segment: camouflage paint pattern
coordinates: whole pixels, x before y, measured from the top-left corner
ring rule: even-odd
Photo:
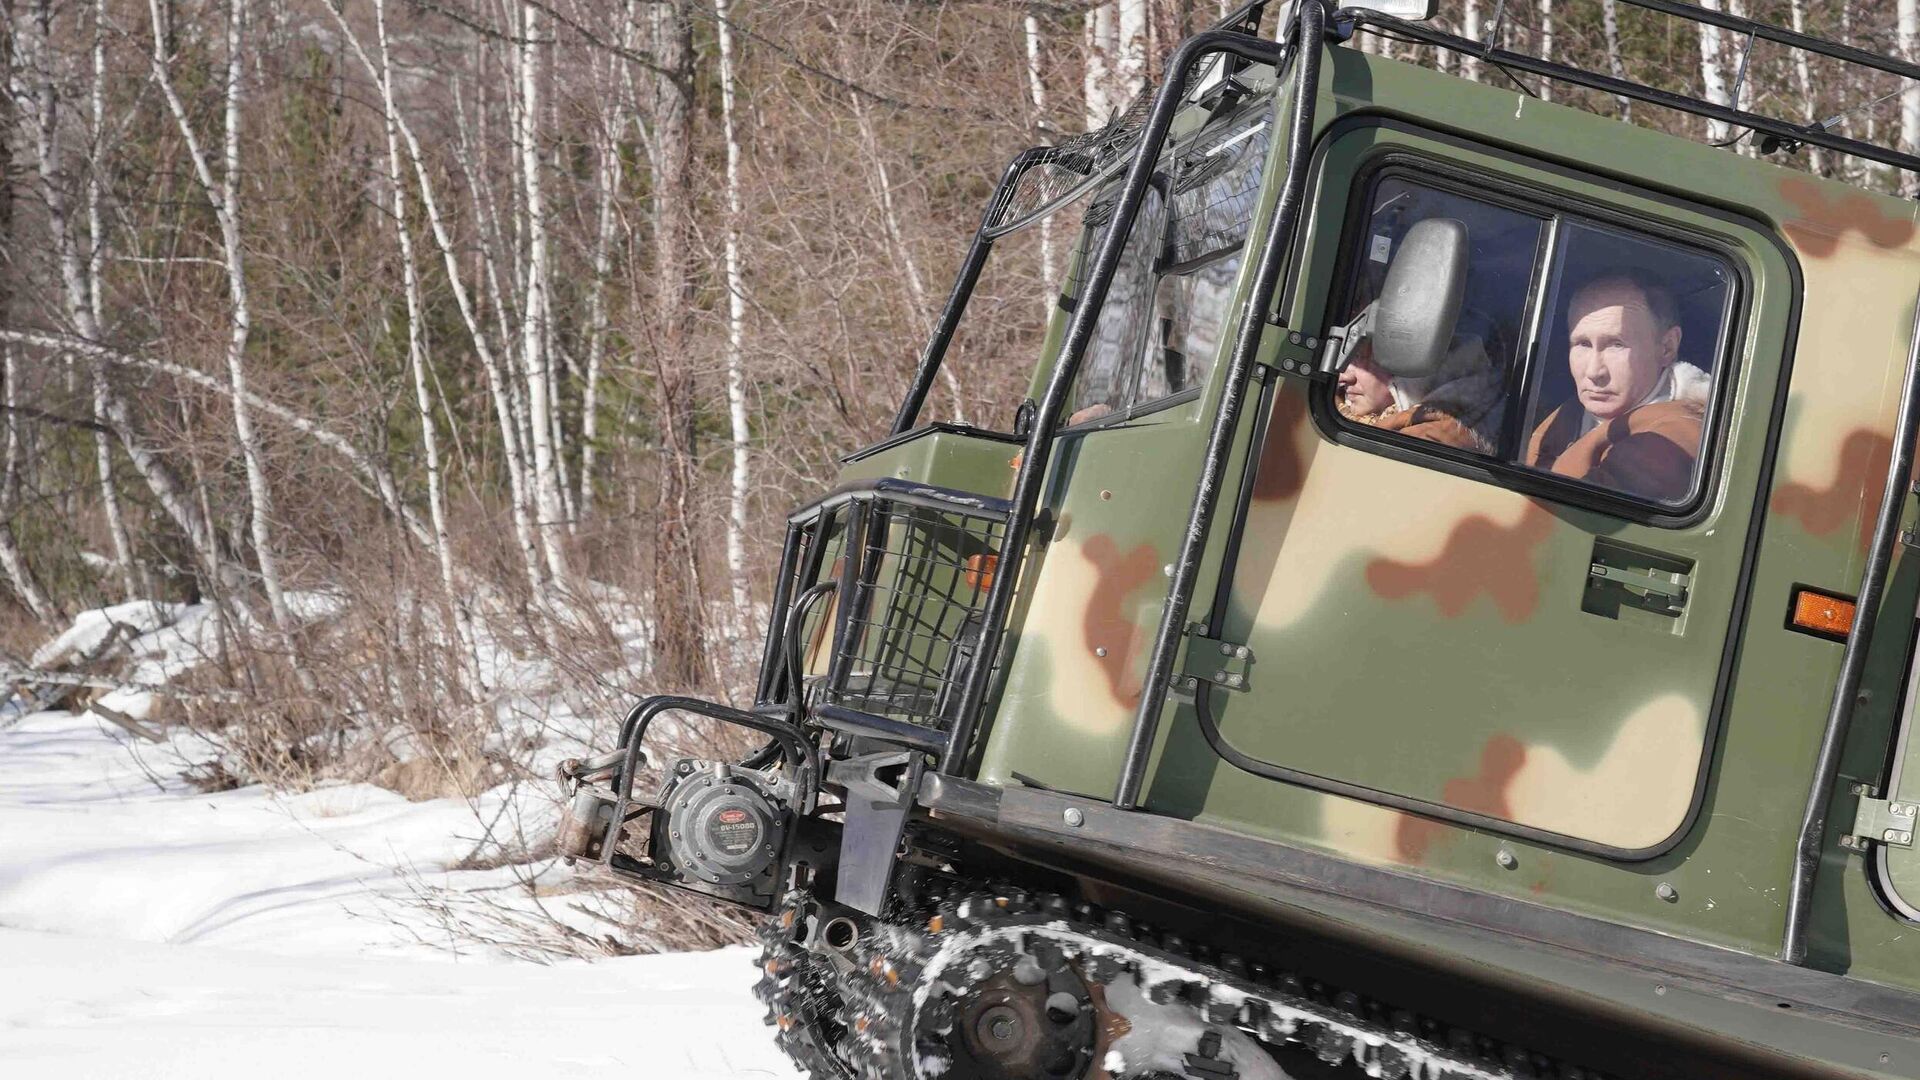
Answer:
[[[1345,228],[1353,169],[1379,146],[1399,145],[1715,239],[1744,270],[1746,298],[1732,385],[1706,509],[1682,528],[1634,523],[1331,440],[1313,416],[1310,388],[1288,381],[1242,427],[1236,470],[1262,428],[1253,507],[1240,551],[1226,634],[1253,647],[1252,690],[1211,695],[1225,739],[1246,753],[1311,774],[1472,816],[1466,824],[1245,773],[1223,762],[1201,738],[1189,697],[1170,696],[1150,777],[1150,809],[1455,884],[1769,957],[1779,950],[1794,842],[1842,647],[1783,627],[1791,588],[1802,583],[1850,595],[1856,588],[1885,465],[1920,275],[1915,206],[1683,140],[1344,48],[1332,49],[1320,93],[1321,154],[1299,281],[1277,301],[1290,326],[1325,327],[1335,245]],[[1008,785],[1017,771],[1052,787],[1104,797],[1112,792],[1207,429],[1222,390],[1218,366],[1202,399],[1133,422],[1062,438],[1047,498],[1057,525],[1029,562],[1013,619],[1013,649],[979,776]],[[1817,895],[1813,964],[1885,983],[1920,988],[1920,935],[1878,903],[1862,859],[1830,844]],[[1693,561],[1693,592],[1680,619],[1628,611],[1614,619],[1581,610],[1589,564],[1601,539]],[[1842,772],[1877,781],[1891,735],[1920,569],[1903,556]],[[1920,862],[1904,851],[1891,859],[1893,878],[1920,900]],[[1197,597],[1208,598],[1228,538],[1216,527]],[[1853,799],[1842,782],[1832,817],[1834,838],[1851,822]],[[1382,116],[1449,134],[1439,138],[1361,122]],[[1281,168],[1272,162],[1262,206],[1270,208]],[[1269,330],[1261,356],[1275,358],[1282,334]]]

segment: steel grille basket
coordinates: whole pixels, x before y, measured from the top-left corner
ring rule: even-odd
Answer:
[[[836,494],[791,518],[787,552],[789,615],[784,621],[788,662],[803,671],[808,712],[829,725],[881,735],[948,732],[956,719],[966,678],[974,663],[985,607],[1009,517],[1005,501],[896,481],[883,481]]]

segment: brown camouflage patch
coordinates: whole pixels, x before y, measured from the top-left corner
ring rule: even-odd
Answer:
[[[1800,220],[1784,222],[1785,231],[1798,249],[1816,258],[1828,258],[1836,252],[1843,237],[1849,230],[1857,230],[1872,244],[1881,248],[1901,248],[1913,238],[1916,227],[1911,217],[1902,218],[1886,215],[1873,197],[1863,192],[1842,193],[1830,202],[1824,194],[1821,185],[1801,177],[1787,177],[1780,182],[1780,194],[1799,211]]]
[[[1306,463],[1299,452],[1298,433],[1308,421],[1308,401],[1305,393],[1292,387],[1283,387],[1275,397],[1256,472],[1253,494],[1255,501],[1285,501],[1298,497],[1305,483]]]
[[[1160,574],[1160,559],[1152,544],[1142,543],[1123,554],[1111,536],[1101,534],[1088,539],[1081,548],[1085,558],[1095,566],[1098,577],[1083,614],[1083,631],[1089,646],[1104,645],[1108,655],[1095,659],[1115,700],[1129,707],[1138,705],[1143,683],[1142,667],[1136,661],[1148,636],[1141,633],[1128,613],[1127,599],[1134,591]]]
[[[1442,550],[1433,559],[1415,564],[1376,557],[1366,568],[1366,581],[1376,594],[1388,600],[1399,600],[1421,592],[1431,593],[1443,618],[1459,617],[1482,592],[1490,597],[1507,623],[1520,623],[1531,617],[1537,607],[1540,591],[1532,557],[1533,550],[1552,533],[1553,517],[1536,504],[1531,504],[1512,526],[1502,525],[1487,516],[1475,514],[1455,523]]]
[[[1808,534],[1825,537],[1845,527],[1859,525],[1870,504],[1868,492],[1879,490],[1891,453],[1891,438],[1882,432],[1857,428],[1842,441],[1833,481],[1823,489],[1796,481],[1785,482],[1776,488],[1769,502],[1772,512],[1795,519]],[[1863,548],[1868,541],[1867,529],[1861,527],[1857,540]]]
[[[1476,776],[1448,780],[1442,787],[1441,802],[1446,806],[1502,820],[1510,820],[1513,816],[1508,803],[1508,788],[1527,760],[1527,747],[1508,733],[1489,738],[1483,749]],[[1431,844],[1450,826],[1436,820],[1407,814],[1400,817],[1395,836],[1397,853],[1404,862],[1422,862]]]

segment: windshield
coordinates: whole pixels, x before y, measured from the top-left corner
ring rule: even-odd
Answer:
[[[1268,101],[1255,99],[1164,151],[1133,227],[1077,376],[1066,422],[1068,426],[1153,408],[1201,385],[1221,346],[1271,142],[1271,109]],[[1088,206],[1082,231],[1080,257],[1063,295],[1068,302],[1081,293],[1091,256],[1119,198],[1119,181],[1114,181]]]

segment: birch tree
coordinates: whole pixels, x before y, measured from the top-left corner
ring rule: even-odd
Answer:
[[[727,341],[725,371],[731,443],[731,461],[726,553],[733,612],[738,623],[744,624],[750,606],[744,541],[748,526],[749,464],[749,432],[746,402],[743,348],[746,307],[746,287],[741,267],[740,238],[741,209],[740,147],[736,113],[733,34],[728,0],[714,0],[717,28],[725,160],[726,218],[724,229],[724,249],[727,290]]]
[[[1550,61],[1555,58],[1555,16],[1553,0],[1538,0],[1540,21],[1539,47],[1541,56]],[[1552,100],[1553,81],[1544,79],[1537,82],[1537,92],[1542,100]]]
[[[1478,42],[1482,35],[1481,13],[1478,0],[1464,0],[1462,12],[1462,37]],[[1461,57],[1461,74],[1468,79],[1478,81],[1480,77],[1480,61],[1470,53]]]
[[[107,170],[106,65],[107,9],[105,0],[96,0],[92,8],[88,126],[89,154],[84,183],[88,242],[85,276],[90,322],[96,329],[105,324],[103,269],[108,249],[103,203],[103,176]],[[153,593],[137,566],[116,483],[111,433],[107,429],[109,387],[104,368],[95,364],[91,376],[93,434],[98,487],[124,597],[129,600]]]
[[[18,387],[18,367],[13,347],[0,346],[0,380],[4,380],[4,446],[0,448],[0,554],[0,567],[14,593],[39,623],[51,626],[59,619],[59,612],[38,583],[26,562],[13,532],[13,519],[18,510],[22,453]],[[11,206],[7,205],[1,212],[11,219]],[[8,205],[11,197],[4,197]]]
[[[1123,107],[1145,88],[1148,76],[1148,57],[1149,25],[1148,0],[1115,0],[1117,8],[1116,21],[1117,48],[1113,75],[1117,88],[1117,102]]]
[[[1812,76],[1810,56],[1805,49],[1793,49],[1793,54],[1796,80],[1806,124],[1820,121],[1818,100]],[[1796,33],[1807,34],[1806,0],[1790,0],[1791,27]],[[1827,171],[1827,152],[1819,147],[1809,147],[1809,159],[1813,172],[1824,175]]]
[[[1705,98],[1712,103],[1725,106],[1731,104],[1724,66],[1724,52],[1725,36],[1719,27],[1707,22],[1698,22],[1698,37],[1701,81]],[[1727,141],[1731,128],[1723,121],[1708,118],[1706,122],[1706,138],[1715,144]],[[1721,0],[1701,0],[1701,6],[1711,11],[1722,11]]]
[[[1620,32],[1616,0],[1601,0],[1604,48],[1610,74],[1617,79],[1626,79],[1626,70],[1621,49]],[[1620,119],[1632,122],[1632,99],[1620,94],[1616,98]]]
[[[540,8],[530,3],[521,5],[520,36],[513,51],[518,93],[516,121],[520,192],[523,203],[519,225],[524,231],[526,252],[521,309],[521,359],[526,387],[527,429],[533,454],[533,483],[537,516],[536,527],[550,578],[563,584],[569,576],[565,546],[567,516],[561,495],[554,435],[555,427],[549,345],[549,243],[539,144],[541,125]]]
[[[49,625],[56,617],[55,609],[32,575],[13,533],[13,521],[18,505],[21,446],[17,364],[13,347],[0,345],[0,404],[4,404],[4,445],[0,447],[0,565],[14,594],[36,620]],[[0,94],[0,161],[10,161],[17,127],[12,89],[16,75],[16,61],[14,13],[10,0],[0,3],[0,16],[6,20],[0,31],[0,83],[8,91]],[[17,250],[14,185],[0,175],[0,239],[12,250]],[[10,275],[0,275],[0,321],[9,317],[13,301]]]
[[[1111,96],[1114,57],[1118,46],[1116,0],[1088,7],[1083,17],[1083,59],[1084,65],[1083,88],[1085,118],[1087,130],[1095,130],[1105,125],[1111,117],[1116,105]]]
[[[261,446],[255,430],[247,385],[246,356],[252,321],[240,221],[241,135],[246,68],[242,48],[247,16],[246,0],[230,0],[226,21],[221,168],[217,177],[196,127],[174,84],[167,44],[172,34],[159,0],[149,0],[153,37],[152,64],[155,80],[179,131],[194,176],[215,217],[219,229],[221,256],[228,284],[229,320],[226,360],[233,423],[243,459],[251,509],[250,526],[257,567],[275,625],[284,633],[292,626],[277,565],[272,536],[272,503]]]
[[[385,146],[386,179],[389,187],[395,238],[399,256],[405,306],[407,359],[422,443],[432,537],[431,547],[453,624],[468,663],[470,681],[477,685],[478,669],[471,615],[458,583],[448,523],[438,428],[427,372],[429,362],[424,325],[425,308],[413,240],[410,209],[401,148],[385,0],[373,0],[379,66],[376,74]]]
[[[1045,122],[1047,115],[1047,101],[1042,62],[1043,54],[1039,20],[1030,12],[1023,17],[1023,31],[1026,48],[1026,67],[1028,90],[1036,129]],[[1047,308],[1051,307],[1057,294],[1052,214],[1042,218],[1039,227],[1041,269]]]

